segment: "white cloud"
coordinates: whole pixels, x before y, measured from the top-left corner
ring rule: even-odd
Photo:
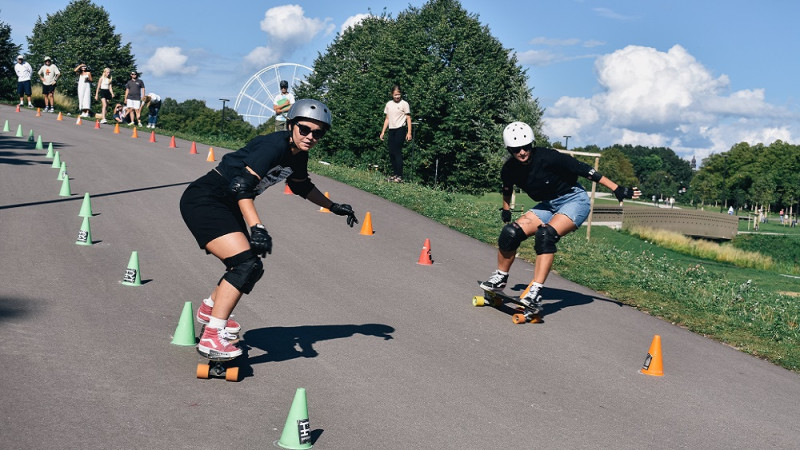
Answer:
[[[143,70],[157,77],[169,75],[180,75],[193,74],[197,72],[198,66],[190,66],[186,64],[188,60],[188,56],[182,54],[182,49],[179,47],[159,47],[143,66]]]
[[[255,48],[245,58],[245,63],[249,66],[263,66],[280,62],[281,59],[289,55],[298,48],[310,42],[321,33],[330,34],[336,29],[330,18],[321,19],[306,17],[303,8],[298,5],[283,5],[268,9],[265,13],[264,19],[260,22],[260,29],[267,34],[267,45]]]
[[[345,30],[358,24],[368,17],[371,17],[371,14],[360,13],[349,17],[345,20],[340,29],[340,33],[344,33]]]
[[[688,159],[695,155],[700,159],[713,152],[724,152],[737,142],[762,143],[768,144],[778,139],[789,142],[800,133],[800,117],[784,108],[766,103],[764,89],[748,89],[730,92],[730,79],[725,75],[715,76],[682,47],[676,44],[665,53],[649,47],[629,46],[598,58],[595,63],[597,79],[602,91],[590,98],[563,97],[545,111],[544,132],[555,139],[563,135],[571,135],[576,145],[596,144],[602,147],[616,143],[649,146],[668,146]]]

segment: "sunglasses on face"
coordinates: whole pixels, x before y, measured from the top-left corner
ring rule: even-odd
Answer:
[[[319,140],[325,135],[326,131],[325,129],[315,129],[313,130],[308,126],[298,123],[296,125],[301,136],[306,136],[310,133],[315,140]]]
[[[515,155],[519,153],[520,151],[525,150],[529,152],[531,151],[530,147],[526,145],[527,146],[517,147],[508,147],[508,149],[511,153]]]

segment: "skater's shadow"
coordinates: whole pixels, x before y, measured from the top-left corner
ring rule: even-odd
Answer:
[[[260,363],[284,361],[296,358],[313,358],[319,355],[312,345],[316,342],[350,337],[356,334],[379,337],[385,340],[393,339],[391,334],[396,330],[392,327],[384,324],[369,324],[357,325],[351,324],[349,325],[309,325],[293,327],[269,327],[246,331],[242,336],[248,351],[257,348],[267,353],[252,357],[248,353],[246,363],[251,366]]]
[[[547,316],[555,313],[565,308],[588,304],[594,301],[601,301],[613,303],[619,306],[624,306],[621,302],[604,297],[596,296],[590,296],[575,292],[561,289],[545,287],[542,292],[542,300],[543,316]],[[518,284],[508,289],[508,294],[516,296],[520,296],[528,286],[523,284]]]

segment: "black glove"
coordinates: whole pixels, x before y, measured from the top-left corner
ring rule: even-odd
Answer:
[[[358,224],[358,221],[351,206],[348,204],[344,204],[332,203],[329,209],[332,213],[342,216],[347,216],[347,224],[352,228],[354,224]]]
[[[511,211],[509,210],[501,209],[501,218],[504,223],[509,223],[511,220]]]
[[[638,190],[635,188],[629,188],[618,186],[613,192],[616,198],[621,202],[625,199],[630,199],[634,197],[634,195]],[[639,191],[637,197],[640,195]]]
[[[255,253],[263,258],[265,258],[267,253],[271,254],[272,248],[272,239],[263,225],[258,224],[250,228],[250,242],[251,248]]]

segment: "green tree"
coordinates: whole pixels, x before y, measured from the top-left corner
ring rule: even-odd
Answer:
[[[385,168],[389,165],[386,144],[377,139],[383,123],[383,107],[390,98],[392,84],[399,83],[411,107],[412,119],[416,123],[413,144],[405,144],[407,174],[424,183],[469,191],[493,190],[497,188],[499,169],[507,154],[502,145],[502,129],[511,120],[525,120],[539,132],[539,139],[546,142],[540,131],[541,110],[527,87],[527,76],[509,50],[504,48],[475,15],[470,14],[455,0],[431,0],[420,8],[410,7],[395,19],[385,14],[371,17],[337,36],[324,55],[318,57],[308,84],[300,87],[296,94],[300,97],[318,98],[326,102],[333,112],[334,126],[318,148],[327,158],[340,163],[363,166],[375,164]]]
[[[163,129],[183,132],[201,136],[213,135],[231,139],[248,140],[256,136],[256,130],[232,109],[226,109],[225,116],[224,131],[222,121],[222,111],[208,108],[204,100],[190,99],[180,103],[171,98],[165,98],[162,102],[162,106],[159,112],[159,126]]]
[[[73,0],[64,9],[48,16],[43,22],[40,16],[34,26],[32,36],[27,37],[31,63],[37,71],[45,56],[50,56],[62,72],[59,91],[73,98],[77,98],[76,84],[77,76],[73,70],[81,61],[92,69],[93,78],[97,80],[105,67],[111,67],[115,93],[122,93],[130,71],[137,70],[130,43],[122,44],[121,34],[115,34],[115,28],[110,22],[108,12],[101,6],[97,6],[90,0]]]
[[[16,56],[20,54],[22,46],[14,44],[11,38],[11,26],[0,20],[0,61],[4,62],[0,67],[0,95],[5,99],[19,99],[16,94],[17,78],[13,66],[16,61]]]

